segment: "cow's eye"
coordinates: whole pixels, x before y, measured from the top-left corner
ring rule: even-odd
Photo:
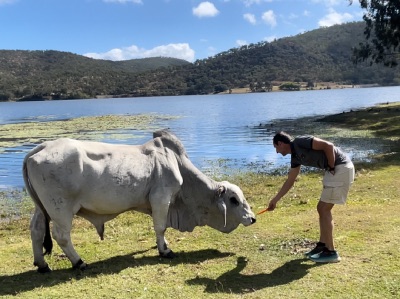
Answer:
[[[239,205],[239,201],[234,197],[231,197],[230,200],[230,202],[234,205],[238,206]]]

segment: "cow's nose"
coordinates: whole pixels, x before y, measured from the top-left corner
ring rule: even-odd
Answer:
[[[252,224],[256,223],[256,219],[255,218],[251,218],[251,222]]]

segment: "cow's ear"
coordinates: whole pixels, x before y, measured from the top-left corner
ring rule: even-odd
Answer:
[[[222,197],[222,195],[226,192],[226,188],[224,186],[220,186],[217,191],[217,195],[218,197]]]

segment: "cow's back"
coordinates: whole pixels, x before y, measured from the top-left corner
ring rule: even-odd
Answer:
[[[42,200],[55,202],[68,200],[76,203],[75,212],[82,208],[97,214],[112,214],[135,208],[148,209],[148,195],[155,186],[160,186],[164,183],[169,185],[173,184],[178,188],[181,183],[181,178],[170,169],[177,169],[176,165],[170,166],[174,162],[172,154],[166,154],[167,149],[155,140],[150,141],[143,145],[134,146],[130,145],[119,145],[62,138],[57,140],[43,143],[40,149],[26,160],[30,180],[32,185]]]
[[[131,208],[132,204],[140,204],[145,201],[144,196],[148,190],[147,180],[151,177],[154,168],[152,154],[143,154],[139,146],[114,145],[96,142],[81,141],[63,138],[43,143],[41,150],[30,157],[27,161],[27,167],[31,184],[42,199],[52,197],[54,201],[66,199],[79,202],[81,206],[98,213],[112,213]]]

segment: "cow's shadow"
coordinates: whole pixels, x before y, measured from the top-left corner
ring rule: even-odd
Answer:
[[[145,250],[131,253],[124,255],[117,256],[104,260],[89,264],[89,268],[84,271],[68,269],[53,270],[52,272],[44,274],[40,274],[35,270],[25,272],[11,275],[0,275],[0,297],[10,295],[15,295],[38,288],[45,288],[64,283],[68,281],[91,277],[96,277],[102,275],[114,274],[119,273],[125,269],[130,268],[139,267],[145,265],[154,265],[163,263],[167,263],[172,266],[181,264],[183,259],[187,263],[197,263],[203,261],[235,255],[232,253],[223,253],[217,250],[208,249],[190,252],[177,252],[178,258],[174,259],[163,259],[158,256],[146,256],[134,257],[155,249],[155,247]]]
[[[239,257],[237,261],[237,267],[223,274],[216,279],[212,279],[204,277],[200,277],[186,281],[190,285],[205,285],[205,292],[212,293],[220,293],[222,292],[239,294],[250,293],[262,289],[290,283],[300,279],[308,273],[308,269],[322,264],[311,263],[308,259],[303,258],[289,261],[281,266],[268,273],[263,273],[248,275],[239,273],[247,266],[247,260],[243,257]]]
[[[47,274],[40,274],[35,270],[25,272],[12,275],[0,275],[0,296],[15,295],[38,288],[43,288],[52,287],[57,284],[61,284],[74,279],[78,280],[82,278],[95,277],[102,275],[113,274],[119,273],[125,269],[147,265],[154,265],[162,263],[167,263],[173,266],[181,264],[183,259],[187,263],[198,263],[202,261],[213,259],[222,258],[234,255],[234,253],[223,253],[217,250],[208,249],[190,252],[178,252],[178,258],[172,260],[162,259],[157,256],[143,256],[135,259],[135,255],[143,254],[150,249],[139,252],[135,252],[125,255],[117,256],[90,264],[88,269],[84,271],[67,269],[55,270]],[[307,270],[314,265],[301,263],[304,260],[294,260],[289,262],[267,274],[244,275],[239,273],[248,265],[244,257],[239,257],[235,268],[225,273],[216,279],[204,278],[197,278],[189,280],[186,283],[190,285],[205,285],[205,292],[211,293],[216,292],[243,293],[250,292],[264,288],[288,283],[295,280],[299,279],[307,274]]]

